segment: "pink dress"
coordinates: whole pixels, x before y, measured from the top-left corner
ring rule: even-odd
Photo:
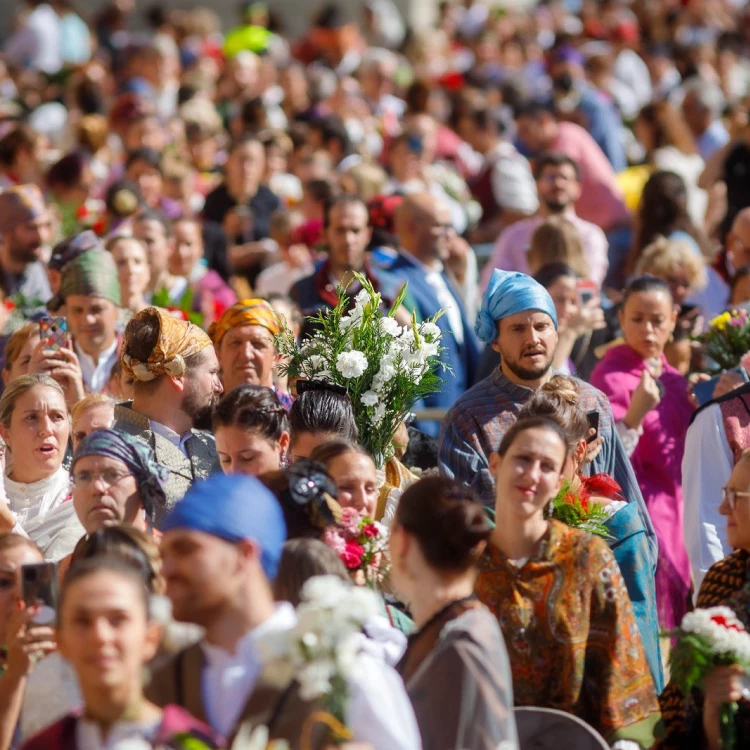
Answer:
[[[659,622],[663,628],[672,628],[679,624],[687,610],[690,585],[690,566],[683,538],[683,497],[681,483],[681,466],[685,444],[685,437],[694,408],[689,396],[689,385],[679,372],[669,365],[662,354],[663,371],[659,380],[664,384],[664,395],[657,407],[646,415],[643,424],[643,433],[630,459],[657,535],[659,550],[656,577],[656,588]],[[610,349],[592,373],[591,383],[609,397],[616,423],[623,419],[646,366],[641,356],[626,344]]]

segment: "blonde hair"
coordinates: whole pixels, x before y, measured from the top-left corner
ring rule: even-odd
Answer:
[[[387,180],[387,175],[381,167],[373,164],[362,163],[356,165],[345,171],[342,177],[347,176],[354,182],[357,194],[363,201],[368,202],[377,195],[381,194]]]
[[[552,216],[540,224],[533,233],[527,255],[528,268],[532,274],[536,272],[545,265],[555,262],[561,262],[567,264],[582,278],[588,278],[590,274],[589,266],[585,257],[583,243],[580,233],[574,224],[562,216]]]
[[[74,423],[89,409],[99,405],[110,405],[114,408],[116,401],[106,394],[96,392],[89,394],[75,404],[71,411],[71,417]]]
[[[8,384],[0,399],[0,424],[9,427],[16,404],[19,398],[32,389],[37,386],[42,386],[50,388],[60,394],[64,401],[65,397],[63,389],[57,382],[47,375],[43,374],[28,374],[19,377]]]
[[[5,345],[4,354],[5,359],[4,366],[7,371],[11,370],[13,365],[24,347],[33,336],[39,333],[39,323],[27,322],[15,331],[13,333],[7,341]]]
[[[661,278],[665,278],[678,269],[685,269],[692,277],[691,289],[703,289],[707,283],[706,264],[702,257],[695,253],[692,248],[687,242],[680,240],[670,240],[660,235],[642,251],[635,269],[635,275],[640,276],[649,274]]]

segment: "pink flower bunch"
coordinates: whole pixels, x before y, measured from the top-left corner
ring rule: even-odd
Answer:
[[[384,553],[387,542],[387,531],[382,525],[367,517],[362,516],[353,508],[344,508],[341,521],[336,527],[328,528],[324,534],[323,541],[337,553],[351,574],[356,574],[361,570],[368,585],[375,585],[387,571]]]

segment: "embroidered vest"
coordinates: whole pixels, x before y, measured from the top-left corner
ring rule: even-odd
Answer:
[[[732,451],[735,465],[738,461],[744,449],[750,448],[750,393],[741,395],[719,402],[725,431],[729,445]]]

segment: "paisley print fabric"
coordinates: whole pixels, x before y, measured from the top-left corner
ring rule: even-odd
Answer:
[[[481,561],[476,591],[480,599],[497,617],[506,642],[511,664],[516,705],[548,707],[572,713],[588,723],[608,739],[628,736],[627,728],[639,728],[632,734],[641,741],[644,729],[647,736],[658,719],[657,698],[630,601],[614,556],[604,541],[552,520],[536,554],[519,569],[491,544]]]

